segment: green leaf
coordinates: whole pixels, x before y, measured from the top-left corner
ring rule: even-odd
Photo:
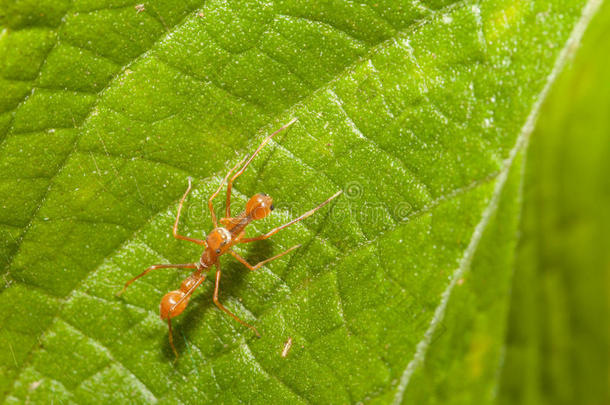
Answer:
[[[505,358],[499,398],[506,404],[595,404],[610,403],[610,392],[608,388],[610,341],[608,322],[610,315],[608,292],[610,276],[610,255],[607,248],[610,240],[610,183],[607,175],[610,171],[610,118],[607,113],[610,106],[610,47],[609,37],[610,3],[605,2],[588,29],[574,62],[558,79],[543,109],[529,148],[525,185],[525,207],[522,216],[522,231],[517,254]]]
[[[466,402],[492,399],[498,380],[519,211],[522,154],[542,101],[599,2],[440,1],[301,2],[212,1],[206,2],[153,1],[136,6],[125,1],[82,1],[1,2],[0,67],[0,234],[4,283],[0,301],[1,317],[0,391],[7,402],[257,403]],[[265,241],[238,249],[253,264],[301,242],[300,250],[253,273],[224,257],[220,298],[230,309],[262,331],[261,340],[212,305],[212,283],[205,283],[173,326],[181,358],[174,365],[165,323],[158,318],[158,303],[163,294],[178,287],[185,271],[160,270],[137,282],[119,300],[114,296],[124,282],[152,264],[193,262],[201,252],[193,245],[170,237],[177,202],[190,175],[196,180],[181,222],[182,233],[198,238],[211,228],[206,201],[226,172],[269,133],[296,116],[299,121],[265,148],[234,188],[235,211],[255,192],[272,194],[277,207],[272,216],[248,231],[254,235],[299,215],[343,188],[345,195],[319,213]],[[294,343],[285,358],[280,354],[289,337]]]

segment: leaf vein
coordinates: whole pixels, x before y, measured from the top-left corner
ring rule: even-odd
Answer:
[[[449,283],[441,296],[441,300],[435,310],[434,315],[422,339],[417,345],[415,355],[407,365],[402,375],[394,397],[393,404],[397,405],[402,402],[411,377],[416,370],[425,360],[426,354],[437,327],[443,320],[446,308],[454,287],[462,276],[469,268],[488,223],[498,207],[499,201],[511,168],[519,152],[526,150],[529,138],[535,126],[541,107],[557,77],[573,53],[575,48],[579,43],[591,19],[596,13],[601,5],[602,0],[589,0],[586,5],[579,20],[575,25],[571,33],[559,54],[553,67],[542,89],[538,95],[513,147],[510,151],[502,169],[498,175],[491,199],[482,214],[469,243],[463,255],[459,265],[455,270]]]

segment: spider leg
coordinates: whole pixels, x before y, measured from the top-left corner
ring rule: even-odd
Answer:
[[[232,256],[236,258],[239,262],[243,264],[252,271],[256,270],[263,266],[263,265],[281,257],[302,246],[300,244],[292,247],[279,254],[267,259],[260,262],[255,265],[250,264],[242,257],[235,252],[231,250],[229,252]]]
[[[179,204],[176,217],[173,228],[173,236],[177,239],[185,240],[188,241],[193,242],[200,245],[205,245],[205,241],[199,239],[191,238],[178,234],[178,226],[182,208],[185,200],[188,194],[190,193],[192,185],[192,180],[189,176],[188,181],[188,185],[187,189],[181,199]]]
[[[267,239],[281,230],[314,214],[318,210],[327,204],[342,193],[344,191],[339,191],[316,207],[308,211],[297,218],[294,219],[289,222],[271,230],[265,234],[256,237],[250,238],[244,238],[239,240],[238,243],[247,243],[255,241]]]
[[[240,176],[245,170],[251,162],[264,146],[277,134],[288,128],[290,126],[297,121],[297,118],[293,118],[293,119],[265,138],[258,147],[241,168],[238,172],[234,174],[231,178],[228,183],[227,189],[226,212],[225,218],[231,218],[230,204],[231,192],[233,184],[236,178]]]
[[[230,316],[235,320],[245,326],[253,330],[258,337],[260,337],[260,335],[256,328],[242,320],[230,311],[220,303],[219,298],[219,286],[221,274],[221,270],[219,265],[217,263],[217,270],[216,275],[215,288],[213,296],[213,301],[216,306]]]
[[[151,271],[156,269],[167,268],[184,268],[197,269],[197,263],[188,263],[186,264],[159,264],[151,266],[135,277],[126,282],[122,290],[116,294],[118,296],[122,295],[129,286],[138,279],[146,275]]]

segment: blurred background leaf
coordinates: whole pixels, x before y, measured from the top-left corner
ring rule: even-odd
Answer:
[[[592,22],[572,63],[558,79],[543,108],[528,151],[522,228],[516,265],[501,394],[502,404],[610,404],[610,302],[608,295],[610,283],[610,105],[610,5],[606,1]]]
[[[476,403],[525,394],[517,389],[521,358],[514,358],[512,347],[539,347],[535,328],[526,329],[535,337],[520,343],[513,334],[520,306],[513,304],[508,347],[504,347],[521,202],[524,149],[540,104],[600,2],[442,1],[303,2],[299,1],[154,1],[138,4],[117,0],[95,1],[0,1],[0,241],[3,282],[0,298],[0,389],[6,403],[178,403]],[[325,211],[267,241],[239,250],[253,263],[301,242],[304,246],[295,253],[252,274],[232,260],[223,260],[222,301],[263,333],[261,340],[220,312],[211,304],[211,283],[205,283],[175,325],[181,360],[174,365],[165,325],[158,317],[158,303],[163,294],[178,287],[184,271],[160,271],[134,284],[120,300],[114,296],[125,281],[153,263],[194,261],[201,251],[171,237],[171,224],[188,175],[196,179],[181,225],[185,234],[197,238],[211,228],[205,201],[225,172],[267,134],[295,116],[300,120],[266,149],[235,187],[235,210],[253,193],[264,191],[275,197],[277,211],[250,232],[263,231],[300,214],[342,188],[346,194]],[[544,288],[555,293],[545,317],[569,339],[569,328],[554,305],[569,297],[556,280]],[[544,370],[560,385],[570,379],[563,357]],[[294,343],[286,358],[280,354],[289,337]],[[536,278],[536,268],[516,267]],[[530,259],[519,253],[517,263]],[[522,361],[538,361],[535,354]]]

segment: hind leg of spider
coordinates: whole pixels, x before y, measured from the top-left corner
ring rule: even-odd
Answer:
[[[290,226],[312,215],[342,193],[343,191],[340,190],[321,204],[307,212],[285,224],[273,229],[266,233],[266,234],[251,238],[245,238],[239,239],[238,243],[247,243],[266,239],[270,237],[281,230]]]
[[[199,239],[191,238],[178,234],[178,226],[182,208],[185,200],[187,196],[190,192],[192,187],[192,180],[190,176],[188,179],[188,186],[179,203],[176,217],[173,228],[173,236],[177,239],[185,240],[188,241],[193,242],[200,245],[205,245],[205,241]]]
[[[178,357],[179,357],[173,341],[173,332],[172,327],[171,318],[167,318],[168,326],[168,333],[169,343],[172,350],[175,356],[174,362],[175,361],[177,361]]]
[[[215,288],[213,296],[213,301],[216,306],[221,310],[226,313],[238,322],[254,331],[257,337],[260,337],[260,335],[256,328],[242,320],[230,311],[220,303],[219,298],[219,286],[221,274],[221,270],[219,265],[217,265],[217,271],[216,275]]]
[[[241,175],[264,146],[276,135],[286,129],[298,120],[294,117],[293,119],[265,138],[254,152],[248,159],[238,172],[234,174],[231,178],[228,183],[227,190],[226,205],[226,209],[225,218],[231,218],[230,203],[232,186],[235,179]]]
[[[196,263],[188,263],[186,264],[163,264],[155,265],[151,266],[144,271],[140,274],[126,282],[122,290],[115,295],[119,296],[122,295],[129,286],[138,279],[146,275],[151,271],[156,269],[167,268],[185,268],[196,269],[197,267]]]
[[[249,270],[254,271],[258,269],[264,265],[287,254],[302,246],[299,244],[292,247],[277,255],[262,261],[254,265],[249,264],[245,259],[230,249],[229,253],[234,257],[241,263],[246,266]]]
[[[181,314],[188,304],[190,297],[196,289],[206,278],[206,274],[200,274],[194,273],[183,281],[180,290],[172,291],[166,294],[163,298],[160,305],[161,319],[168,319],[168,332],[169,342],[177,361],[178,354],[173,342],[173,334],[171,322],[171,319]]]

